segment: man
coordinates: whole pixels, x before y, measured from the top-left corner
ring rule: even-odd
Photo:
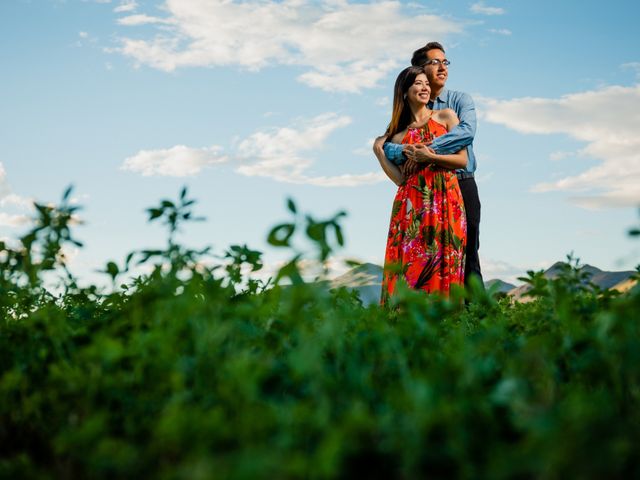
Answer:
[[[467,219],[467,239],[465,267],[465,285],[472,276],[477,276],[482,285],[482,277],[478,253],[479,245],[480,202],[474,176],[476,161],[472,146],[476,128],[476,119],[475,108],[472,98],[466,93],[448,90],[445,86],[448,75],[448,63],[443,46],[437,42],[430,42],[414,52],[411,62],[413,66],[425,66],[431,89],[429,108],[435,110],[450,108],[456,112],[460,121],[459,125],[445,135],[438,137],[429,145],[401,145],[389,143],[384,143],[384,152],[388,159],[401,167],[405,176],[414,172],[420,167],[419,162],[428,160],[424,153],[429,148],[439,154],[452,154],[466,147],[468,155],[468,167],[456,171],[465,207]],[[383,136],[376,139],[376,144],[387,139]]]

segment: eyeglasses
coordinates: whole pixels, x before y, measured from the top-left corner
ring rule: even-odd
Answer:
[[[431,65],[436,66],[443,65],[448,67],[449,66],[451,62],[447,59],[443,60],[435,59],[430,59],[432,60],[428,60],[422,65],[425,66]]]

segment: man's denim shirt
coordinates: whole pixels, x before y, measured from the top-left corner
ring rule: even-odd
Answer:
[[[448,108],[453,109],[459,117],[460,123],[447,134],[435,138],[431,146],[438,154],[449,154],[456,153],[466,146],[468,155],[468,163],[466,168],[458,171],[476,172],[476,159],[473,150],[473,141],[476,129],[476,118],[475,107],[471,96],[463,92],[448,90],[444,88],[433,103],[429,102],[428,107],[437,110]],[[401,165],[406,159],[402,153],[403,145],[385,142],[384,149],[385,154],[389,160],[397,165]]]

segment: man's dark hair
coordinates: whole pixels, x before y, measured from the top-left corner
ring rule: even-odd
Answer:
[[[443,46],[438,42],[429,42],[424,46],[414,52],[410,63],[414,66],[423,66],[427,59],[427,53],[429,50],[438,49],[445,53]]]

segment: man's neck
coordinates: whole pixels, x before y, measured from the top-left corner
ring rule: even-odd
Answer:
[[[430,100],[433,101],[441,94],[445,87],[444,86],[437,90],[432,90],[430,96]]]

